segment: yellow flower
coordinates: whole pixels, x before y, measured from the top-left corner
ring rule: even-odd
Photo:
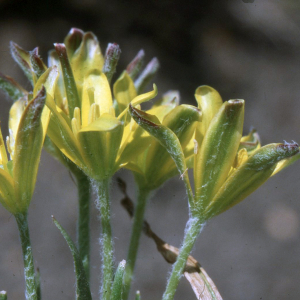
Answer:
[[[10,111],[9,120],[9,136],[7,139],[7,146],[10,156],[9,160],[5,147],[5,145],[0,129],[0,201],[3,206],[14,215],[26,213],[31,200],[35,185],[41,151],[43,144],[47,123],[47,115],[42,113],[46,99],[46,91],[43,87],[27,105],[27,98],[22,98],[15,102]]]
[[[136,155],[134,159],[129,162],[125,167],[133,171],[138,184],[145,189],[149,190],[153,190],[159,187],[168,179],[179,173],[174,162],[167,151],[154,137],[150,135],[135,123],[133,126],[137,127],[132,138],[133,141],[138,134],[144,137],[144,147],[147,146],[140,155]],[[173,131],[179,140],[185,156],[188,159],[193,157],[193,147],[190,142],[192,140],[197,122],[201,121],[201,111],[195,107],[190,105],[178,105],[179,101],[179,93],[174,91],[170,91],[163,96],[151,109],[147,111],[147,115],[152,117],[151,122],[158,124],[160,123]],[[136,144],[141,140],[137,139],[135,143]],[[133,112],[138,112],[133,109],[130,110]]]
[[[300,158],[298,145],[295,143],[271,144],[261,147],[256,133],[252,132],[247,137],[242,137],[244,113],[244,100],[230,100],[223,103],[219,94],[212,87],[204,86],[196,90],[196,99],[198,103],[198,108],[202,110],[202,122],[197,126],[195,134],[194,179],[195,197],[193,195],[186,170],[186,161],[179,141],[175,133],[164,125],[156,118],[135,108],[130,109],[134,119],[146,130],[157,139],[160,144],[165,147],[174,160],[184,180],[188,193],[192,215],[204,221],[226,210],[241,201],[273,175],[291,163]]]
[[[113,86],[114,101],[107,76],[112,77],[110,73],[105,74],[103,71],[105,67],[104,62],[97,39],[92,33],[84,33],[78,30],[72,30],[65,40],[65,44],[55,44],[56,53],[50,52],[50,65],[57,65],[61,70],[61,75],[58,80],[55,92],[55,101],[49,97],[47,104],[52,113],[47,133],[55,145],[59,148],[62,153],[79,167],[90,177],[96,180],[100,180],[111,177],[120,167],[128,162],[137,153],[123,153],[126,148],[130,129],[123,130],[130,121],[130,116],[127,112],[129,103],[135,106],[156,96],[157,92],[155,85],[153,91],[138,96],[133,81],[125,70]]]

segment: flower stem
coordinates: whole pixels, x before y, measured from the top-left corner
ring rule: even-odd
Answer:
[[[130,243],[128,252],[124,277],[124,284],[123,299],[126,300],[128,297],[130,290],[131,283],[137,256],[140,238],[143,227],[143,223],[147,199],[149,195],[150,191],[141,187],[138,187],[138,191],[137,204],[134,213],[134,217],[132,230]]]
[[[26,300],[37,300],[37,291],[36,287],[35,274],[34,265],[29,233],[27,217],[27,213],[22,214],[15,215],[18,226],[20,237],[23,255],[24,267],[24,272],[26,288],[25,293]]]
[[[98,193],[97,201],[97,205],[100,212],[101,223],[102,229],[102,235],[100,240],[101,246],[102,268],[102,284],[100,292],[101,298],[102,300],[106,300],[110,299],[112,281],[113,279],[113,249],[112,234],[110,216],[110,209],[109,186],[109,179],[104,179],[97,182],[97,195]]]
[[[90,183],[89,179],[82,171],[78,170],[75,175],[77,180],[79,203],[77,235],[78,250],[80,254],[86,274],[87,280],[89,280],[90,270],[90,230],[89,226],[90,218]]]
[[[170,278],[169,278],[167,286],[163,296],[163,300],[173,300],[178,285],[186,264],[187,259],[191,251],[198,236],[202,230],[204,225],[200,219],[196,218],[190,218],[187,223],[184,240],[175,264],[173,266]]]

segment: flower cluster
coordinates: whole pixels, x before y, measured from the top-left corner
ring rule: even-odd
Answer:
[[[178,103],[180,99],[178,91],[170,91],[154,102],[151,108],[145,111],[141,109],[142,103],[154,99],[158,93],[156,84],[150,92],[143,92],[159,67],[156,57],[142,70],[144,51],[140,51],[112,85],[111,83],[121,51],[117,44],[109,44],[103,56],[98,41],[93,33],[72,28],[62,44],[54,44],[55,49],[49,52],[48,66],[42,61],[37,48],[27,52],[15,43],[11,43],[11,54],[31,83],[33,91],[27,91],[7,75],[0,74],[0,87],[14,102],[9,113],[9,136],[5,143],[0,130],[0,203],[16,217],[20,231],[24,257],[27,299],[38,299],[34,295],[36,291],[32,256],[27,223],[27,212],[34,190],[41,152],[43,145],[75,174],[77,170],[92,182],[96,189],[102,225],[103,284],[101,289],[102,299],[120,299],[111,295],[121,295],[124,284],[125,298],[128,294],[139,240],[143,224],[147,195],[175,175],[183,179],[188,196],[191,219],[181,251],[170,278],[164,299],[171,299],[184,268],[185,262],[197,235],[207,220],[223,212],[241,201],[276,173],[300,158],[299,147],[296,143],[286,143],[271,144],[261,147],[258,135],[255,130],[242,137],[245,101],[236,99],[223,102],[218,92],[209,86],[200,86],[195,90],[196,106]],[[113,247],[110,220],[109,179],[121,168],[127,168],[134,173],[140,196],[137,205],[127,263],[122,262],[115,278],[118,282],[113,284]],[[61,226],[54,221],[66,239],[74,257],[76,271],[85,268],[78,276],[77,286],[79,298],[91,299],[88,283],[89,263],[88,246],[83,253],[78,254],[76,247]],[[88,236],[89,226],[87,221],[79,226],[82,236]],[[190,183],[188,169],[193,169],[194,189]],[[82,214],[89,215],[88,200],[81,202],[88,207]],[[126,278],[122,284],[123,273]]]

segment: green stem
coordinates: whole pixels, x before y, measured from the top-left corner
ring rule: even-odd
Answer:
[[[24,266],[24,272],[26,288],[25,294],[26,300],[37,300],[37,293],[35,277],[34,263],[33,258],[28,226],[27,213],[22,214],[15,215],[18,226],[20,237],[22,247]]]
[[[138,190],[137,203],[135,210],[132,230],[130,243],[127,257],[126,264],[124,279],[124,290],[122,298],[126,300],[128,297],[130,290],[131,283],[137,256],[140,238],[143,227],[144,217],[146,206],[147,199],[149,195],[150,191],[138,186]]]
[[[102,235],[100,240],[101,246],[102,268],[102,284],[100,292],[101,298],[103,300],[109,300],[110,298],[112,281],[113,279],[113,246],[111,225],[110,216],[110,209],[109,186],[109,179],[105,179],[96,182],[98,195],[97,200],[97,205],[100,212],[100,216],[102,229]]]
[[[82,171],[78,170],[75,175],[77,180],[77,183],[79,202],[77,232],[77,237],[78,249],[80,256],[82,260],[86,275],[87,280],[89,280],[90,270],[90,230],[89,226],[90,220],[90,180]]]
[[[188,222],[183,243],[176,261],[173,266],[170,278],[169,278],[167,286],[163,296],[163,300],[173,300],[178,285],[183,273],[186,263],[188,257],[191,251],[198,236],[202,230],[204,225],[200,219],[196,218],[190,218]]]

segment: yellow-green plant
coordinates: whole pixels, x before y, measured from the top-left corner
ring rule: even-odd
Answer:
[[[244,100],[230,100],[223,103],[219,93],[212,88],[205,85],[197,89],[195,94],[198,104],[198,108],[202,110],[202,121],[198,126],[195,132],[194,171],[194,196],[189,181],[184,153],[179,140],[172,130],[159,121],[157,117],[141,111],[131,106],[130,111],[137,123],[146,130],[163,145],[172,157],[186,183],[187,193],[189,197],[190,218],[188,222],[182,247],[176,262],[173,267],[163,299],[173,299],[179,280],[184,269],[187,258],[194,244],[206,221],[216,215],[221,213],[241,201],[260,186],[269,178],[290,163],[291,157],[296,156],[294,160],[299,158],[299,147],[297,143],[270,144],[263,147],[255,146],[256,150],[251,147],[242,147],[251,137],[242,138],[244,111]]]
[[[230,208],[241,201],[272,176],[299,158],[299,146],[295,143],[271,144],[261,147],[258,135],[254,130],[243,138],[244,100],[231,100],[223,102],[218,92],[209,86],[200,86],[195,93],[198,106],[179,104],[179,93],[174,91],[165,94],[146,111],[141,110],[141,104],[158,96],[155,84],[152,91],[144,93],[144,89],[158,69],[158,62],[155,57],[142,71],[143,53],[142,49],[112,85],[111,83],[120,55],[120,47],[116,44],[109,44],[106,53],[102,56],[99,43],[94,34],[76,29],[72,29],[62,44],[55,44],[55,50],[49,51],[48,66],[40,58],[37,48],[29,52],[11,42],[11,53],[31,83],[32,91],[28,92],[8,76],[0,75],[0,87],[14,100],[9,117],[9,136],[6,143],[10,159],[5,148],[5,144],[0,131],[0,203],[15,216],[19,228],[23,252],[26,287],[26,300],[41,300],[34,269],[27,220],[27,213],[34,189],[41,152],[43,145],[73,173],[77,180],[79,196],[78,249],[61,225],[53,218],[54,222],[66,240],[73,256],[76,278],[76,299],[92,300],[89,284],[89,190],[91,184],[97,195],[96,205],[99,210],[102,229],[101,244],[102,270],[101,299],[114,300],[127,299],[129,293],[142,230],[147,199],[152,192],[160,187],[170,178],[176,175],[183,180],[187,193],[190,216],[186,229],[183,244],[169,279],[163,300],[173,299],[179,281],[191,250],[206,221]],[[121,260],[115,273],[114,266],[109,189],[110,178],[121,168],[127,168],[133,172],[137,186],[138,193],[131,238],[126,262]],[[188,168],[193,168],[194,188],[190,184]]]

